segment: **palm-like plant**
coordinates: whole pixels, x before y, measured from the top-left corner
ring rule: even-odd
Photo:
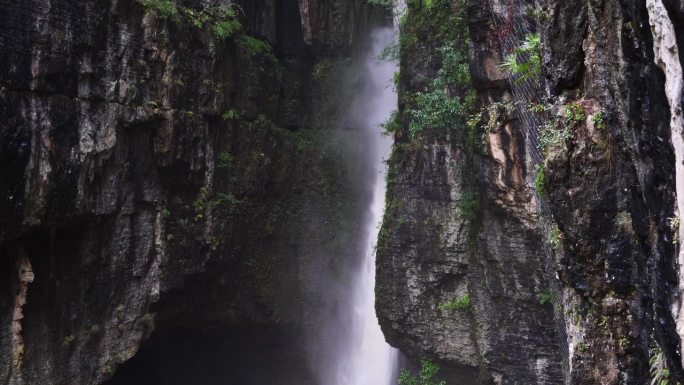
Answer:
[[[500,67],[512,75],[517,75],[516,82],[522,82],[529,79],[534,79],[541,73],[541,56],[540,52],[541,40],[539,33],[529,33],[525,38],[520,46],[515,48],[512,53],[506,56]]]

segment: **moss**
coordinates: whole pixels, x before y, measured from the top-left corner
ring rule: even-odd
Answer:
[[[472,304],[470,297],[468,293],[467,293],[457,298],[442,304],[438,305],[437,308],[441,310],[471,310]]]

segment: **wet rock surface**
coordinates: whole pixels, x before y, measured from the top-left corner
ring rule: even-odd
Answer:
[[[365,183],[363,134],[338,118],[356,85],[349,74],[369,28],[385,21],[382,12],[373,12],[364,1],[333,2],[261,1],[226,2],[212,1],[113,1],[5,1],[0,12],[0,324],[0,384],[96,384],[114,376],[112,383],[185,383],[191,377],[208,384],[220,383],[227,373],[241,384],[269,384],[279,377],[297,384],[313,384],[310,348],[321,341],[317,326],[344,301],[345,271],[356,262],[358,232],[370,194]],[[222,368],[211,353],[229,351],[236,361]],[[179,365],[184,362],[198,362],[196,368]]]
[[[468,1],[470,72],[481,112],[475,151],[469,156],[470,143],[457,133],[468,129],[466,124],[435,132],[427,126],[414,140],[405,134],[411,119],[410,111],[392,156],[388,196],[389,210],[384,222],[385,242],[378,248],[378,311],[385,334],[415,361],[426,356],[441,365],[446,380],[463,384],[568,383],[579,384],[642,384],[650,381],[649,362],[661,350],[673,382],[681,376],[680,342],[672,309],[678,304],[675,175],[668,102],[664,74],[654,62],[653,43],[646,4],[614,1],[579,2],[550,0],[539,9],[520,7],[526,2]],[[505,53],[500,45],[522,19],[535,24],[534,13],[541,38],[541,58],[544,87],[536,94],[525,92],[500,68]],[[409,18],[407,22],[422,28],[415,43],[402,55],[402,109],[409,111],[443,66],[435,48],[448,42],[439,30]],[[540,147],[523,125],[528,108],[548,104],[544,124],[567,135],[541,151],[542,163],[537,162],[529,151]],[[463,218],[463,203],[472,192],[471,178],[475,179],[479,205],[473,219]],[[681,21],[681,10],[671,2],[664,2],[675,27]],[[448,303],[469,294],[471,308],[449,308]],[[552,219],[548,228],[543,227],[542,216]],[[451,7],[455,13],[463,2],[453,1]],[[536,179],[536,162],[545,171]],[[548,216],[539,208],[548,207]]]

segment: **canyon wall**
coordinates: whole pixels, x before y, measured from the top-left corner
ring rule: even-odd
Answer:
[[[339,118],[358,88],[354,69],[372,25],[386,24],[386,12],[369,8],[365,0],[321,1],[94,0],[90,1],[49,0],[41,1],[3,1],[0,7],[0,280],[0,384],[95,384],[113,378],[112,383],[174,383],[314,384],[317,371],[330,360],[317,347],[327,343],[319,325],[336,316],[346,297],[347,273],[357,261],[365,206],[371,198],[363,135],[352,120]]]
[[[378,251],[378,311],[385,335],[415,361],[425,356],[441,366],[444,379],[458,384],[645,384],[660,372],[666,384],[682,381],[679,308],[681,294],[678,277],[679,220],[676,196],[675,150],[681,151],[681,129],[670,113],[681,114],[681,90],[681,7],[674,2],[572,1],[467,1],[409,2],[409,12],[402,27],[401,106],[394,129],[397,141],[391,161],[387,210]],[[445,87],[449,100],[460,99],[461,122],[442,119],[439,105],[453,106],[439,99],[435,82],[451,67],[448,47],[461,44],[460,55],[467,58],[470,80]],[[506,61],[514,50],[526,65],[538,54],[539,70],[527,79],[524,68],[506,71]],[[650,372],[649,360],[669,371]],[[445,23],[457,14],[461,32],[452,32],[458,21]],[[474,91],[475,102],[466,99]]]

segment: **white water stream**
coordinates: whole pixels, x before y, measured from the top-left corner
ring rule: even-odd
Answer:
[[[397,369],[397,352],[386,343],[378,322],[375,311],[375,246],[385,204],[385,180],[386,166],[384,161],[388,158],[392,142],[390,138],[382,134],[380,124],[388,119],[392,111],[397,108],[397,95],[391,84],[395,72],[397,67],[395,63],[378,60],[376,56],[396,38],[396,31],[391,28],[384,28],[375,31],[372,35],[372,46],[367,55],[362,73],[363,90],[357,97],[353,112],[358,120],[363,123],[363,129],[369,131],[367,136],[373,141],[370,146],[372,153],[370,166],[376,175],[373,184],[373,195],[365,230],[364,258],[357,272],[353,273],[353,285],[351,307],[350,311],[354,321],[345,326],[351,328],[348,348],[340,354],[334,376],[334,385],[390,385]]]

